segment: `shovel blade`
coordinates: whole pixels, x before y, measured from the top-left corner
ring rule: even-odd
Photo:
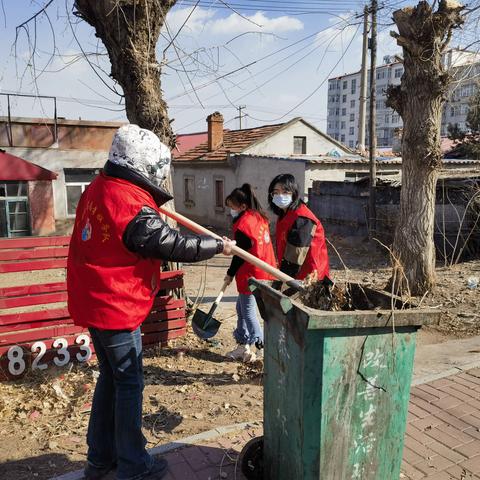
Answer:
[[[211,338],[216,335],[222,323],[215,319],[211,316],[202,311],[197,309],[192,320],[192,328],[195,334],[202,339],[206,339]]]

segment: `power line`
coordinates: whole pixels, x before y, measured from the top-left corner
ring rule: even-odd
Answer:
[[[259,119],[252,117],[250,117],[258,121],[265,122],[275,122],[280,120],[284,118],[306,102],[309,99],[319,90],[328,79],[331,74],[341,61],[349,49],[360,27],[358,26],[356,31],[346,48],[336,63],[329,72],[323,81],[308,95],[305,98],[284,114],[282,116],[272,119],[267,120],[263,119]]]
[[[254,7],[246,5],[239,5],[235,4],[232,6],[241,11],[252,12],[257,12],[280,13],[294,16],[323,14],[330,15],[334,13],[345,13],[345,8],[332,3],[331,5],[325,5],[325,8],[312,10],[303,9],[302,10],[285,7],[274,8],[276,7]],[[216,5],[209,4],[204,2],[200,2],[199,6],[209,9],[214,9],[231,10],[231,8],[224,5],[214,4]],[[349,6],[353,9],[358,7],[358,4],[352,4]],[[185,5],[192,6],[195,5],[186,0]]]
[[[346,22],[347,20],[343,19],[338,22],[323,29],[319,30],[300,39],[286,46],[276,50],[264,56],[252,61],[247,64],[230,71],[215,78],[205,83],[195,87],[197,91],[213,84],[222,79],[237,73],[250,67],[260,62],[278,54],[294,46],[304,42],[316,36],[320,33]],[[192,90],[189,90],[181,94],[178,94],[169,98],[167,101],[169,102],[176,99],[192,93]],[[351,16],[350,19],[355,18],[355,16]]]

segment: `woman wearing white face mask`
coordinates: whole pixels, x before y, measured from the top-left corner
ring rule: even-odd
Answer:
[[[276,243],[277,257],[281,271],[297,279],[302,280],[308,275],[316,271],[317,279],[321,280],[329,275],[329,265],[327,249],[323,227],[320,221],[299,197],[298,186],[293,175],[289,174],[280,174],[273,179],[268,190],[268,199],[271,210],[279,217],[276,226]],[[280,287],[279,282],[275,282],[275,286]]]
[[[239,294],[236,307],[238,316],[236,329],[233,334],[238,345],[235,349],[227,353],[228,357],[246,362],[256,360],[255,346],[259,349],[263,348],[263,332],[256,314],[256,302],[248,287],[248,279],[252,277],[258,279],[270,280],[274,279],[262,270],[243,260],[239,256],[234,256],[224,281],[229,283],[235,278]],[[277,266],[270,236],[268,220],[249,184],[245,184],[241,187],[234,189],[226,199],[226,204],[230,209],[230,213],[233,219],[234,238],[238,246],[273,266]]]

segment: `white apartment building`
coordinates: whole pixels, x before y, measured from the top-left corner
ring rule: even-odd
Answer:
[[[329,79],[328,93],[327,134],[351,148],[355,148],[358,144],[359,128],[360,71]],[[474,52],[466,52],[456,49],[452,49],[445,53],[443,59],[444,64],[447,68],[452,69],[453,80],[443,114],[441,132],[442,136],[447,136],[447,124],[457,124],[461,129],[466,129],[466,118],[471,97],[475,93],[480,75],[480,66],[479,55]],[[403,73],[403,66],[401,62],[396,61],[395,57],[385,56],[384,64],[376,67],[376,87],[377,143],[378,147],[391,147],[395,142],[396,131],[403,126],[401,118],[393,109],[386,107],[386,91],[388,86],[400,84]],[[369,110],[369,103],[367,98],[366,138],[367,146],[369,142],[368,126]],[[367,97],[369,90],[369,71],[368,73]]]

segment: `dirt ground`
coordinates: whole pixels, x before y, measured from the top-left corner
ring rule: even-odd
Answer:
[[[234,347],[232,332],[236,321],[235,310],[236,293],[233,284],[227,291],[216,317],[224,322],[213,343],[199,341],[190,331],[186,337],[174,341],[166,348],[147,351],[145,358],[144,431],[149,448],[217,427],[262,418],[262,363],[243,365],[226,359],[224,353]],[[86,451],[85,437],[94,386],[97,373],[95,362],[86,366],[72,365],[29,376],[19,381],[0,383],[0,478],[7,480],[47,479],[59,474],[82,467]],[[480,261],[473,261],[446,268],[438,267],[438,287],[435,295],[416,300],[443,312],[440,326],[422,329],[419,335],[419,344],[439,343],[452,338],[458,338],[480,334],[478,306],[480,298],[480,288],[468,289],[467,282],[469,277],[480,277]],[[330,248],[332,275],[335,280],[350,280],[381,289],[385,284],[389,274],[387,254],[379,246],[336,238],[332,242],[342,259]],[[228,259],[219,257],[205,263],[184,266],[187,295],[206,311],[217,294],[229,263]],[[0,279],[0,287],[19,279]]]

